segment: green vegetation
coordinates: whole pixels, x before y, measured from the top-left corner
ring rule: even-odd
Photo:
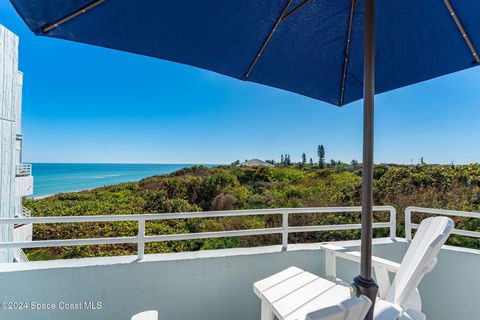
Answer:
[[[301,163],[288,165],[284,164],[273,167],[254,167],[223,166],[214,168],[198,167],[183,169],[168,175],[150,177],[136,183],[126,183],[75,193],[65,193],[38,200],[25,199],[25,205],[33,211],[34,216],[107,215],[146,213],[177,212],[290,207],[360,206],[361,184],[361,166],[354,160],[350,165],[333,161],[322,166],[306,164],[302,159]],[[409,205],[480,212],[480,164],[458,166],[420,165],[411,166],[376,165],[374,170],[375,200],[377,205],[394,205],[398,211],[399,236],[403,235],[403,210]],[[281,216],[273,215],[240,217],[197,219],[184,219],[147,222],[147,235],[201,232],[256,228],[276,227],[281,225]],[[51,224],[34,226],[34,240],[130,236],[136,236],[137,222],[115,222],[117,223]],[[168,242],[148,244],[146,248],[147,253],[155,253],[278,244],[281,240],[279,235],[242,237]],[[26,250],[30,259],[45,259],[134,254],[137,246],[133,245],[87,246]],[[358,213],[339,214],[304,214],[292,215],[289,222],[293,225],[305,225],[359,223],[360,218]],[[290,242],[311,242],[355,239],[359,238],[359,230],[346,231],[290,234]],[[480,230],[480,220],[465,218],[454,218],[458,229]],[[453,236],[449,244],[479,248],[480,244],[477,239]],[[388,221],[388,213],[376,213],[375,221]],[[388,236],[388,230],[376,229],[375,236]],[[416,215],[418,221],[426,215]]]
[[[322,168],[323,169],[325,165],[325,150],[323,145],[319,145],[318,147],[317,154],[319,158],[319,162],[320,168]]]

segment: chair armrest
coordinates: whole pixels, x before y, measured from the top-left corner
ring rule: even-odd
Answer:
[[[346,248],[329,244],[324,244],[320,246],[327,254],[330,253],[337,257],[355,262],[360,263],[360,256],[361,258],[360,252],[356,251],[350,251]],[[400,267],[400,264],[389,260],[374,256],[372,256],[372,267],[379,266],[386,268],[390,272],[397,273]]]
[[[327,278],[336,279],[336,257],[355,262],[360,264],[361,256],[359,251],[350,251],[347,249],[342,247],[329,244],[324,244],[320,246],[325,252],[325,266]],[[391,285],[389,276],[389,272],[397,273],[400,267],[400,264],[389,260],[373,256],[372,257],[372,266],[375,272],[375,273],[379,287],[379,294],[381,298],[385,298]]]

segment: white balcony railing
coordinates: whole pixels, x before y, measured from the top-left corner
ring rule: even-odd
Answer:
[[[21,204],[20,212],[16,214],[15,218],[26,218],[31,217],[31,210],[27,208],[22,205]]]
[[[15,175],[18,176],[30,176],[32,172],[32,165],[30,164],[25,164],[21,163],[23,164],[16,164],[15,169]]]
[[[27,262],[29,261],[28,257],[27,257],[22,249],[17,249],[17,251],[15,257],[15,261],[18,262]]]
[[[134,221],[138,223],[137,237],[96,238],[82,239],[48,240],[21,242],[6,242],[0,243],[0,247],[7,249],[20,248],[38,248],[68,246],[119,244],[136,243],[139,259],[143,258],[146,243],[168,241],[247,236],[274,234],[282,234],[282,245],[285,249],[288,244],[288,234],[302,232],[332,231],[361,229],[361,224],[318,225],[312,226],[289,226],[289,216],[293,214],[336,213],[361,212],[361,207],[324,207],[320,208],[301,208],[250,210],[197,212],[165,214],[145,214],[123,215],[91,216],[36,217],[26,218],[0,219],[0,224],[21,224],[69,223],[108,222]],[[146,236],[145,231],[145,221],[181,219],[191,219],[221,217],[252,216],[250,215],[282,215],[282,227],[239,230],[182,234],[174,234]],[[372,228],[389,228],[392,240],[396,235],[396,209],[391,206],[377,206],[372,209],[376,212],[389,212],[389,221],[374,223]]]
[[[22,205],[21,207],[22,217],[31,217],[31,210],[27,208]]]
[[[480,219],[480,213],[475,212],[471,212],[450,210],[427,208],[417,207],[412,206],[405,209],[405,232],[407,241],[412,239],[412,229],[417,229],[420,224],[412,223],[411,220],[412,213],[418,213],[440,215],[448,216],[453,217],[462,217],[475,218]],[[471,237],[480,238],[480,231],[470,231],[466,230],[454,229],[450,234],[454,234]]]

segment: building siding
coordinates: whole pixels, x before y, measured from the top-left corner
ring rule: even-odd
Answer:
[[[0,25],[0,218],[10,218],[15,216],[15,211],[19,203],[19,199],[15,197],[15,165],[18,160],[18,156],[19,152],[16,151],[16,134],[21,124],[19,121],[21,105],[21,77],[18,70],[18,46],[19,40],[17,36],[4,27]],[[0,241],[13,241],[13,225],[0,225]],[[13,261],[14,252],[11,250],[0,250],[0,261]]]

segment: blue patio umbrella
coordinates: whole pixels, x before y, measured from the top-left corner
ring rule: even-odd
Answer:
[[[375,0],[177,0],[172,1],[132,0],[10,0],[29,28],[37,35],[71,40],[169,60],[209,70],[242,80],[254,82],[283,89],[340,106],[364,98],[364,139],[362,208],[362,259],[360,276],[354,280],[359,293],[364,293],[374,300],[376,288],[371,276],[373,129],[374,95],[475,66],[480,62],[476,49],[480,47],[480,1],[468,0],[383,0],[375,4]]]

